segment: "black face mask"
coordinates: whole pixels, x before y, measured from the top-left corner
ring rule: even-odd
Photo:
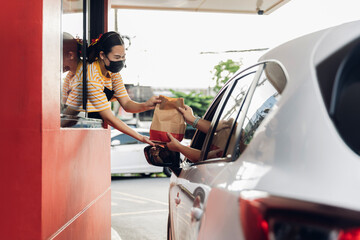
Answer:
[[[109,71],[113,73],[116,73],[121,71],[121,70],[124,66],[124,64],[125,60],[116,61],[112,61],[108,59],[110,63],[110,64],[108,67],[105,63],[105,68]]]

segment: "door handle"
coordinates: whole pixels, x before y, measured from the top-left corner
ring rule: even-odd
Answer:
[[[191,216],[191,222],[198,221],[202,218],[204,212],[202,208],[201,200],[200,196],[198,196],[194,199],[193,208],[192,206],[190,214]]]
[[[177,194],[177,198],[176,196],[175,201],[176,206],[178,206],[181,202],[181,200],[179,196],[179,191]]]
[[[197,221],[199,221],[201,218],[203,214],[203,209],[202,209],[198,207],[192,207],[191,210],[191,220],[192,222]]]

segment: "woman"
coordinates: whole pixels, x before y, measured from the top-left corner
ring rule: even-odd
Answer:
[[[79,79],[82,79],[82,74],[83,70],[82,66],[82,62],[80,59],[80,51],[81,47],[80,40],[74,38],[71,34],[64,32],[63,35],[63,73],[68,72],[63,82],[62,87],[61,110],[63,116],[61,120],[61,127],[67,127],[77,124],[77,116],[79,112],[69,108],[66,108],[66,105],[70,92],[75,89],[78,83],[79,83]]]
[[[64,32],[63,35],[63,73],[68,72],[64,80],[62,90],[62,104],[66,104],[66,101],[69,94],[70,93],[76,78],[78,78],[81,73],[82,75],[82,63],[80,60],[80,55],[79,53],[81,45],[76,41],[71,34]]]
[[[125,64],[125,52],[124,41],[118,33],[114,32],[107,32],[93,42],[88,49],[88,53],[87,80],[88,78],[87,89],[88,93],[87,110],[89,113],[89,117],[102,118],[104,121],[118,130],[142,142],[154,145],[147,136],[141,135],[128,126],[114,115],[111,110],[111,105],[109,101],[117,100],[126,112],[136,113],[154,109],[156,104],[162,102],[155,96],[151,97],[147,102],[142,103],[138,103],[130,99],[125,88],[120,72]],[[81,109],[81,98],[79,98],[80,92],[82,96],[82,83],[79,81],[76,91],[72,91],[69,96],[66,104],[71,108],[78,111]]]

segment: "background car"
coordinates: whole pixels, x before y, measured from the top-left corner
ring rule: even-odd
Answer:
[[[143,150],[148,144],[143,143],[115,129],[111,131],[111,174],[130,174],[137,173],[149,175],[149,174],[154,173],[163,172],[168,178],[171,174],[170,168],[165,167],[157,167],[149,164],[146,160],[144,155]],[[143,128],[134,128],[134,130],[145,136],[149,136],[149,129]],[[185,139],[181,142],[186,145],[190,145],[190,139]]]
[[[360,239],[360,145],[360,20],[310,34],[284,44],[266,53],[259,62],[236,74],[219,93],[203,118],[212,121],[211,127],[207,133],[196,132],[191,146],[202,151],[201,157],[196,163],[174,159],[170,163],[156,160],[146,151],[147,158],[153,165],[170,166],[174,173],[170,179],[169,198],[168,239],[244,239],[249,240],[282,239],[351,240]],[[219,121],[233,119],[233,126],[225,132],[216,131]],[[222,155],[215,157],[208,153],[215,148],[222,148]]]
[[[150,165],[146,160],[143,151],[144,147],[148,146],[148,144],[143,143],[117,130],[111,130],[111,174],[127,174],[134,173],[149,174],[153,173],[162,172],[167,176],[171,176],[171,171],[166,167],[158,167]],[[149,136],[149,129],[134,128],[134,130],[145,136]]]

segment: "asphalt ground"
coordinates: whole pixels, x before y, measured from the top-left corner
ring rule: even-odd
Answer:
[[[168,198],[169,178],[163,177],[159,178],[149,177],[112,177],[111,189],[112,201],[111,199],[112,211],[111,215],[112,227],[112,240],[117,240],[121,238],[123,240],[136,240],[140,239],[149,240],[159,240],[166,239],[167,230],[168,208]],[[119,236],[119,238],[115,238],[116,232]]]

